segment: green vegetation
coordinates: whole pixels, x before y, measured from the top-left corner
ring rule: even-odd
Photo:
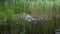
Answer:
[[[24,1],[24,0],[22,0],[22,2],[20,1],[21,3],[14,4],[13,3],[9,5],[9,4],[4,4],[4,6],[1,5],[0,7],[0,23],[6,23],[6,22],[4,22],[4,19],[6,17],[6,20],[9,20],[11,24],[11,28],[10,29],[11,29],[11,34],[13,34],[14,31],[17,34],[18,31],[19,29],[19,28],[22,28],[25,31],[26,28],[26,25],[28,22],[20,18],[20,16],[16,17],[17,19],[16,20],[13,20],[13,16],[14,14],[19,14],[23,12],[26,12],[26,13],[33,13],[34,15],[38,15],[37,17],[40,16],[40,14],[43,15],[42,17],[44,17],[45,18],[45,21],[43,21],[37,28],[38,28],[38,30],[35,28],[36,29],[35,32],[39,31],[41,34],[53,34],[53,32],[52,31],[55,31],[55,29],[58,29],[60,27],[60,16],[59,15],[60,15],[60,2],[59,1],[34,1],[34,2]],[[31,24],[29,26],[30,27],[30,31],[32,31],[33,30],[33,28]],[[25,32],[22,33],[25,34]],[[34,33],[37,34],[37,33]],[[7,3],[9,3],[7,2]],[[57,18],[57,17],[59,17]],[[0,1],[1,2],[1,1]],[[4,1],[3,1],[4,2]],[[58,16],[57,15],[58,15]],[[21,29],[20,29],[21,30]],[[51,31],[51,32],[50,32]]]

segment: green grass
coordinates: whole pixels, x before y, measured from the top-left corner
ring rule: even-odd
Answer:
[[[12,5],[6,5],[4,7],[0,6],[0,22],[3,23],[3,19],[6,15],[7,19],[11,20],[12,23],[11,23],[12,25],[11,25],[12,27],[11,27],[11,31],[12,33],[11,34],[14,32],[16,32],[17,34],[19,27],[21,27],[21,24],[24,31],[26,27],[26,23],[28,22],[20,18],[19,18],[19,15],[16,20],[13,20],[13,17],[12,17],[14,14],[18,14],[18,13],[26,12],[26,13],[33,13],[35,15],[35,14],[37,15],[40,16],[40,14],[43,15],[44,19],[46,14],[46,18],[48,19],[48,18],[51,18],[51,20],[47,20],[42,22],[42,24],[41,25],[40,24],[38,30],[35,28],[36,29],[35,32],[40,31],[41,34],[51,34],[49,33],[50,30],[49,30],[50,28],[53,29],[50,31],[57,29],[60,27],[60,18],[53,18],[56,17],[56,15],[60,13],[60,4],[59,4],[60,2],[56,2],[55,0],[54,2],[51,1],[51,2],[45,2],[44,0],[43,2],[38,2],[38,1],[34,2],[34,6],[32,6],[30,7],[30,5],[32,3],[26,2],[26,3],[23,3],[19,5],[19,4],[15,6],[12,6]],[[32,29],[33,28],[32,25],[29,26],[31,28],[31,32],[33,29]],[[24,34],[25,32],[22,33]],[[52,19],[51,17],[53,17]],[[35,7],[33,8],[33,7]],[[55,16],[53,17],[53,16]],[[51,15],[52,15],[52,16]],[[51,17],[50,16],[51,16]],[[5,23],[5,22],[4,23]]]

